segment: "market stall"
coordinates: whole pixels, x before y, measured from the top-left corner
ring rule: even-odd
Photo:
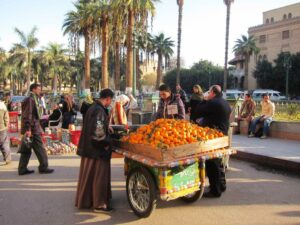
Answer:
[[[135,214],[140,217],[148,217],[156,207],[157,197],[167,201],[179,198],[186,202],[193,202],[202,197],[205,185],[205,160],[216,158],[221,158],[235,153],[235,151],[229,148],[229,138],[216,130],[208,128],[202,128],[188,122],[184,121],[165,119],[161,119],[139,128],[135,131],[118,140],[114,140],[115,151],[124,156],[125,158],[124,170],[127,177],[126,184],[127,197],[130,205]]]

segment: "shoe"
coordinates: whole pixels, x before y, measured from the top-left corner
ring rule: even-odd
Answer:
[[[208,198],[217,198],[221,197],[221,194],[219,194],[217,195],[210,191],[205,193],[204,192],[203,197]]]
[[[41,174],[49,174],[54,172],[54,169],[50,169],[48,168],[46,169],[38,172]]]
[[[248,136],[248,138],[250,138],[254,137],[254,134],[252,133],[251,132]]]
[[[27,170],[23,172],[19,172],[19,175],[25,175],[34,173],[34,170],[28,170],[27,168]]]
[[[94,212],[99,213],[110,213],[114,211],[115,209],[111,207],[105,207],[107,208],[101,207],[99,208],[94,208]]]
[[[263,135],[259,138],[262,139],[266,139],[268,137],[265,135]]]

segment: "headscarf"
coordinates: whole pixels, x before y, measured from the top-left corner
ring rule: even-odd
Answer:
[[[193,93],[191,97],[191,100],[203,101],[204,98],[202,88],[201,89],[200,85],[194,85],[193,89],[194,88],[198,90],[198,93]]]
[[[88,94],[85,98],[85,100],[84,101],[89,104],[92,104],[93,102],[93,98],[91,94]]]

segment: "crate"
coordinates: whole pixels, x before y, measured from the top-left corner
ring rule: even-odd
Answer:
[[[70,131],[67,129],[62,129],[61,132],[61,142],[64,144],[69,145],[70,143]]]
[[[185,157],[198,154],[215,150],[228,147],[229,145],[229,140],[228,135],[224,137],[218,138],[206,141],[204,141],[183,145],[172,148],[166,149],[153,148],[151,145],[135,144],[114,140],[114,147],[121,148],[133,153],[141,155],[159,161],[167,161],[176,160]]]

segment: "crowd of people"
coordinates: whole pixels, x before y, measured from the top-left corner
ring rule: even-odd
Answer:
[[[89,93],[81,104],[80,111],[83,116],[83,125],[77,153],[81,158],[79,177],[76,195],[76,208],[92,208],[97,212],[111,212],[113,209],[111,205],[111,172],[110,163],[112,152],[112,142],[111,135],[113,131],[110,125],[114,124],[128,126],[128,111],[136,107],[137,103],[133,96],[121,94],[115,97],[114,92],[110,89],[103,89],[100,93],[100,98],[94,99]],[[48,158],[41,137],[43,130],[49,125],[51,121],[57,125],[61,123],[63,128],[67,129],[74,122],[78,109],[71,95],[65,95],[59,103],[53,106],[53,113],[46,118],[41,117],[44,115],[43,104],[41,100],[41,86],[33,83],[30,87],[30,94],[22,103],[22,114],[21,118],[23,139],[19,149],[20,157],[18,172],[20,176],[35,172],[27,167],[30,159],[32,148],[35,153],[39,162],[39,172],[46,174],[55,171],[48,167]],[[213,85],[205,95],[199,85],[193,86],[193,93],[189,99],[180,85],[176,85],[176,93],[172,93],[171,88],[164,84],[159,87],[160,102],[153,119],[170,118],[185,120],[188,113],[190,121],[199,125],[217,129],[227,136],[229,128],[231,108],[227,101],[223,99],[221,86]],[[267,95],[263,95],[261,116],[255,117],[255,104],[250,94],[246,94],[244,102],[238,116],[238,121],[245,120],[249,122],[249,137],[254,137],[257,123],[263,123],[263,134],[262,139],[266,137],[276,108]],[[226,181],[221,158],[206,160],[206,170],[210,184],[209,191],[204,194],[205,197],[220,197],[226,189]],[[6,163],[11,162],[11,157],[7,135],[8,117],[8,111],[4,101],[0,101],[0,146]]]

